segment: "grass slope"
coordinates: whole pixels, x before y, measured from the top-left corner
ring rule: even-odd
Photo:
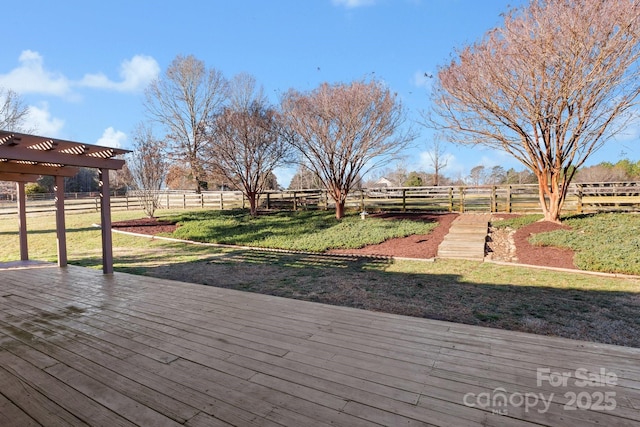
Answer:
[[[230,244],[269,248],[321,252],[329,249],[346,248],[350,249],[363,247],[367,245],[380,243],[390,238],[407,236],[415,234],[427,234],[438,225],[435,221],[431,223],[418,221],[404,220],[395,221],[373,218],[361,219],[358,214],[350,214],[338,222],[332,212],[320,211],[282,212],[263,215],[253,218],[244,211],[196,211],[173,216],[168,219],[178,222],[179,227],[172,236],[183,239],[201,242]]]

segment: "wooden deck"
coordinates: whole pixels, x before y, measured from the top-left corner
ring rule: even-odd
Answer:
[[[429,425],[452,426],[528,426],[532,425],[605,426],[640,425],[640,349],[609,346],[338,307],[125,274],[104,276],[98,271],[72,266],[62,269],[49,265],[14,266],[0,270],[0,426],[62,425],[147,426],[323,426],[406,426]],[[587,386],[580,378],[597,374]],[[566,386],[556,386],[555,380],[566,378]]]

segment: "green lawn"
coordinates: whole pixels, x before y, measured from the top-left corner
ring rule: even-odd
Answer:
[[[280,253],[205,246],[138,237],[114,233],[115,271],[152,276],[320,302],[449,321],[640,347],[640,279],[612,278],[465,261],[442,260],[431,262],[336,256],[304,253]],[[69,263],[95,268],[101,268],[101,231],[91,225],[99,221],[99,214],[67,214]],[[56,261],[55,217],[50,216],[28,217],[30,255],[32,259]],[[16,218],[0,218],[0,261],[13,261],[19,259],[19,245]],[[143,212],[119,212],[113,214],[114,221],[144,217]],[[187,215],[183,212],[159,211],[163,217],[190,216],[197,219],[206,213],[202,211]],[[617,226],[615,220],[599,234],[611,234],[610,228]],[[369,219],[362,221],[356,217],[354,223],[370,224]],[[326,230],[336,226],[327,218]],[[272,220],[287,221],[277,214]],[[586,216],[575,221],[590,220]],[[295,221],[304,222],[299,216]]]
[[[253,218],[244,211],[197,211],[173,215],[168,218],[181,225],[172,237],[201,242],[231,244],[267,248],[321,252],[330,249],[346,248],[351,249],[379,243],[394,237],[403,237],[415,234],[427,234],[438,225],[435,221],[431,223],[406,220],[393,221],[369,217],[363,221],[359,215],[351,213],[341,220],[336,220],[333,212],[318,211],[281,212],[266,214]]]
[[[563,223],[571,229],[536,234],[528,241],[535,245],[562,247],[571,249],[576,252],[575,261],[576,266],[582,270],[602,272],[640,275],[640,215],[632,213],[599,213],[601,214],[574,215],[563,217]],[[494,225],[498,227],[510,227],[516,229],[540,219],[541,215],[528,215],[496,222]]]

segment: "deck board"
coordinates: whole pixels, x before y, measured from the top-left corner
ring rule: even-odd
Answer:
[[[103,275],[98,271],[72,266],[62,269],[55,266],[22,264],[17,268],[0,269],[0,425],[106,425],[267,426],[470,425],[520,426],[543,425],[640,425],[640,349],[606,345],[346,308],[126,274]],[[500,387],[513,394],[538,393],[551,399],[547,412],[511,405],[506,414],[464,403],[465,396],[491,393]],[[618,375],[615,387],[577,387],[573,378],[565,388],[536,384],[538,368],[548,368],[554,372],[574,372],[581,367],[595,374],[601,369]],[[566,392],[615,391],[616,410],[566,410]]]

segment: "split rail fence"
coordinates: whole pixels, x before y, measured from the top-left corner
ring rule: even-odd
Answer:
[[[352,191],[346,203],[348,209],[371,212],[382,211],[424,211],[528,213],[539,212],[540,208],[537,184],[524,185],[411,187],[385,188],[371,188]],[[586,213],[606,211],[629,211],[640,212],[640,182],[620,182],[616,183],[590,183],[571,184],[562,213]],[[184,191],[164,191],[159,193],[160,209],[211,209],[216,210],[239,209],[248,207],[248,202],[239,191],[210,191],[199,193]],[[334,203],[324,190],[288,190],[268,192],[261,195],[259,208],[267,210],[285,210],[330,209],[334,207]],[[70,193],[65,196],[65,211],[70,212],[80,212],[99,211],[100,201],[99,195]],[[31,195],[27,203],[27,214],[35,214],[55,211],[54,195]],[[141,210],[141,205],[134,191],[127,194],[114,194],[111,200],[112,210]],[[15,214],[17,210],[16,199],[6,195],[4,200],[0,200],[0,215]]]

